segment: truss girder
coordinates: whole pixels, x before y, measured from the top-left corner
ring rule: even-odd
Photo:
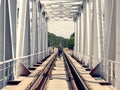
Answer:
[[[82,4],[80,7],[78,16],[75,19],[74,17],[75,27],[75,38],[74,55],[86,66],[92,69],[99,65],[98,71],[96,71],[97,74],[103,78],[108,82],[112,84],[119,90],[120,88],[119,83],[120,85],[120,69],[119,71],[120,65],[120,39],[119,35],[120,31],[120,24],[119,26],[120,20],[120,11],[119,13],[120,5],[120,0],[83,0]]]
[[[66,19],[68,19],[68,20],[72,19],[78,15],[80,7],[82,3],[82,1],[80,0],[61,0],[63,1],[53,0],[52,1],[50,0],[45,1],[47,0],[41,0],[41,3],[45,4],[44,5],[45,10],[47,13],[49,17],[49,19],[53,19],[56,20],[56,18],[59,20],[63,18],[63,21],[65,16],[66,17],[70,17]],[[60,17],[63,15],[64,17]]]
[[[5,86],[7,81],[16,79],[17,77],[21,75],[24,70],[23,66],[24,67],[26,67],[26,69],[33,67],[34,64],[36,64],[46,57],[49,54],[48,49],[48,38],[48,29],[47,24],[48,18],[46,14],[42,5],[39,0],[20,0],[18,3],[17,0],[0,0],[0,89],[1,89]]]

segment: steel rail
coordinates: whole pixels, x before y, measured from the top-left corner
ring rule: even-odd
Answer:
[[[43,90],[44,89],[49,78],[51,72],[54,66],[55,61],[57,56],[57,54],[56,54],[51,58],[50,62],[48,62],[44,69],[39,73],[37,77],[26,89],[27,90]]]
[[[26,90],[44,90],[48,82],[51,75],[51,73],[54,67],[57,57],[57,52],[51,59],[49,62],[41,72],[39,73],[37,78],[28,86]],[[64,53],[63,52],[63,56],[65,67],[66,68],[70,83],[72,85],[72,89],[75,90],[89,90],[89,89],[85,83],[84,82],[82,78],[79,74],[73,63],[71,62],[68,56]]]
[[[75,65],[74,65],[66,54],[64,51],[64,53],[65,57],[68,64],[72,73],[74,79],[77,87],[78,89],[79,90],[89,90],[89,88],[86,84],[82,78],[79,74],[79,73],[76,68]]]
[[[64,61],[66,69],[67,69],[69,80],[72,86],[72,90],[78,90],[78,88],[77,87],[74,79],[71,71],[67,61],[66,59],[67,59],[63,53],[63,55]]]

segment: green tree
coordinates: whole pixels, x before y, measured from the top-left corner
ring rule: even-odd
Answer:
[[[68,48],[73,50],[74,44],[74,38],[75,34],[73,33],[70,37],[69,41],[68,42]]]
[[[54,34],[48,32],[48,46],[51,46],[58,47],[60,42],[61,44],[62,42],[63,47],[68,47],[68,39],[58,36],[57,36]]]

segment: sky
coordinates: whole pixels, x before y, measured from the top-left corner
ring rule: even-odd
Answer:
[[[48,31],[55,34],[55,35],[64,37],[65,38],[69,38],[70,36],[74,31],[74,22],[72,21],[48,21]]]

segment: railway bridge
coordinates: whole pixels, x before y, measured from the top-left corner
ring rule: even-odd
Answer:
[[[0,89],[5,90],[41,90],[48,89],[55,90],[52,88],[58,85],[57,89],[61,88],[67,90],[120,90],[120,69],[119,71],[120,65],[120,24],[119,26],[120,20],[120,0],[0,0]],[[57,57],[57,51],[51,54],[48,45],[48,33],[49,29],[48,25],[49,21],[72,21],[74,24],[75,39],[74,44],[74,49],[72,52],[68,51],[64,51],[63,56],[60,58]],[[55,79],[60,79],[64,81],[60,81]]]

